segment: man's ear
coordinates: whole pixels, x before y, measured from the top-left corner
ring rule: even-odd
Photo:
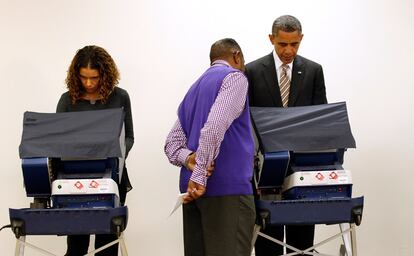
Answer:
[[[240,51],[236,51],[233,55],[233,61],[237,64],[238,64],[242,61],[241,57],[241,53]]]
[[[270,41],[273,46],[274,44],[274,35],[273,34],[269,34],[268,36]]]

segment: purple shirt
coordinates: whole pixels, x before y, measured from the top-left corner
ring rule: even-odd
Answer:
[[[223,81],[215,101],[211,108],[209,115],[201,131],[199,141],[199,146],[196,153],[196,164],[190,179],[195,182],[206,187],[207,181],[206,175],[207,173],[207,168],[217,157],[219,153],[221,143],[227,130],[234,120],[238,118],[243,111],[245,106],[248,87],[248,82],[245,76],[241,73],[237,72],[233,72],[226,76]],[[187,139],[180,123],[179,118],[170,132],[167,138],[164,149],[169,161],[176,166],[180,166],[184,165],[188,155],[192,153],[187,147]],[[226,61],[222,60],[214,61],[212,65],[221,65],[230,66]]]

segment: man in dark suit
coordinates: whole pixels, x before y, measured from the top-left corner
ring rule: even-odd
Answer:
[[[327,103],[323,72],[322,66],[297,54],[303,36],[300,22],[295,17],[288,15],[284,15],[275,20],[272,27],[272,32],[269,36],[270,41],[274,47],[273,52],[246,65],[246,73],[249,83],[249,96],[250,106],[263,107],[282,107],[303,106],[323,104]],[[295,247],[303,250],[312,246],[314,237],[315,225],[299,226],[290,226],[286,225],[286,243]],[[283,247],[259,236],[255,245],[255,255],[260,256],[279,255],[283,254]],[[284,227],[280,226],[268,225],[263,232],[282,241],[283,241]]]

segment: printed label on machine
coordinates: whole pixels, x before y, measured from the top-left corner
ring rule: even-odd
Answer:
[[[110,179],[80,179],[78,180],[74,179],[72,180],[57,180],[53,181],[52,186],[52,195],[85,194],[118,194],[118,189],[117,185],[114,180]]]
[[[296,172],[286,177],[283,186],[283,190],[287,190],[293,187],[302,186],[316,186],[333,185],[337,185],[352,184],[352,179],[350,170],[327,170],[319,171],[316,170],[312,171]]]

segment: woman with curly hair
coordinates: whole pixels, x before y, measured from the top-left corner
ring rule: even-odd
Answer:
[[[107,51],[100,46],[84,46],[82,49],[78,50],[71,63],[67,74],[66,83],[68,91],[62,94],[57,106],[57,112],[85,111],[106,109],[113,108],[123,108],[125,112],[125,134],[126,156],[134,144],[134,140],[133,125],[130,99],[126,90],[117,87],[120,77],[117,67],[114,61]],[[89,235],[68,235],[67,240],[68,246],[66,256],[77,256],[87,254],[89,243]],[[133,188],[129,181],[126,168],[124,168],[119,190],[121,206],[125,203],[126,193]],[[116,235],[95,235],[95,248],[98,248],[112,241],[117,239]],[[112,256],[117,255],[118,251],[118,243],[94,255],[105,256],[103,255]]]

